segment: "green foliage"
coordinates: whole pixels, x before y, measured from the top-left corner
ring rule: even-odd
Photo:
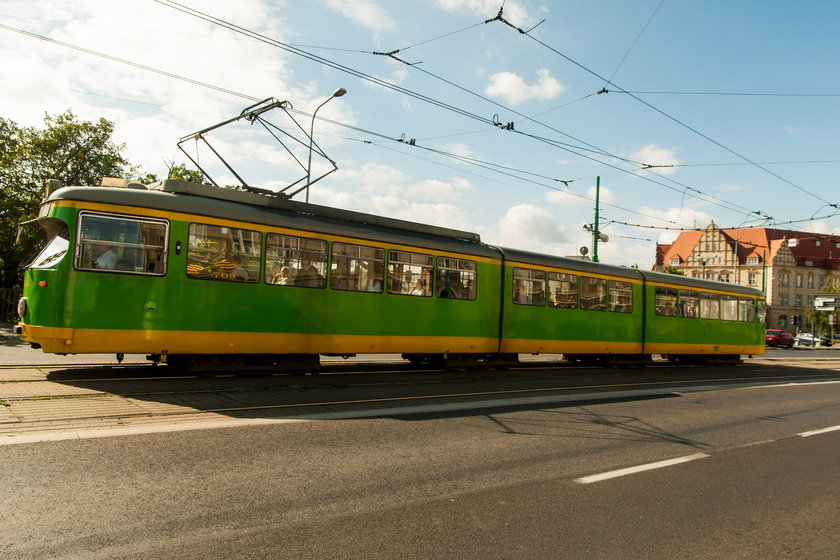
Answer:
[[[663,269],[663,273],[675,275],[678,275],[685,276],[685,272],[682,270],[678,268],[672,266],[668,266]]]
[[[168,178],[171,179],[177,179],[197,183],[202,183],[204,180],[204,176],[202,172],[198,170],[189,169],[183,164],[177,164],[175,165],[171,165]]]
[[[203,183],[204,179],[204,175],[201,171],[187,168],[185,164],[175,164],[172,162],[168,162],[169,170],[167,179],[171,179],[182,180],[197,183]],[[136,169],[131,169],[135,174],[133,178],[145,184],[150,184],[160,180],[156,174],[152,173],[141,173]]]
[[[31,256],[37,241],[34,235],[25,235],[19,244],[15,244],[18,224],[36,217],[47,179],[58,179],[65,185],[99,185],[103,176],[119,177],[131,170],[121,153],[125,146],[112,142],[113,123],[101,118],[98,122],[81,121],[69,110],[59,115],[44,115],[45,128],[21,127],[13,121],[0,117],[0,287],[12,287],[20,284],[23,260]]]

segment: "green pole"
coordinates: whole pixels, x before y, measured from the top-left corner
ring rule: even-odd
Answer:
[[[766,251],[767,250],[763,251],[762,260],[762,290],[765,294],[766,296]]]
[[[594,224],[593,233],[593,262],[599,262],[598,255],[598,243],[600,235],[599,228],[599,208],[600,186],[600,176],[596,176],[596,199]]]

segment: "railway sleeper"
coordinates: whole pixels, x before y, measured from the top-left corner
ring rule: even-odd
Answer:
[[[303,374],[307,373],[316,374],[320,373],[320,357],[316,354],[237,354],[225,355],[194,354],[190,355],[167,355],[161,357],[161,361],[174,368],[187,373],[196,373],[204,375],[210,375],[226,373],[243,373],[254,372]]]

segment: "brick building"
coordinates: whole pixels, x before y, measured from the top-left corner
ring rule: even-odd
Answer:
[[[765,291],[768,305],[766,323],[769,328],[779,328],[793,332],[807,329],[807,308],[813,304],[813,295],[840,286],[840,236],[809,233],[760,227],[750,228],[720,229],[712,222],[706,229],[682,232],[672,244],[657,244],[655,270],[660,271],[669,266],[683,271],[687,277],[703,278],[756,287]]]

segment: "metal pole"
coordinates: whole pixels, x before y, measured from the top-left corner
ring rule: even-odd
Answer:
[[[599,208],[600,186],[600,176],[596,176],[596,199],[594,224],[593,233],[593,262],[599,262],[598,255],[598,242],[600,237],[599,226]]]
[[[764,292],[766,297],[766,250],[764,250],[762,256],[762,292]]]
[[[305,202],[309,202],[309,187],[311,176],[311,167],[313,143],[314,125],[317,112],[332,99],[336,97],[340,97],[347,93],[344,88],[338,88],[333,94],[317,107],[312,116],[309,138],[309,149],[306,179],[306,193]]]

